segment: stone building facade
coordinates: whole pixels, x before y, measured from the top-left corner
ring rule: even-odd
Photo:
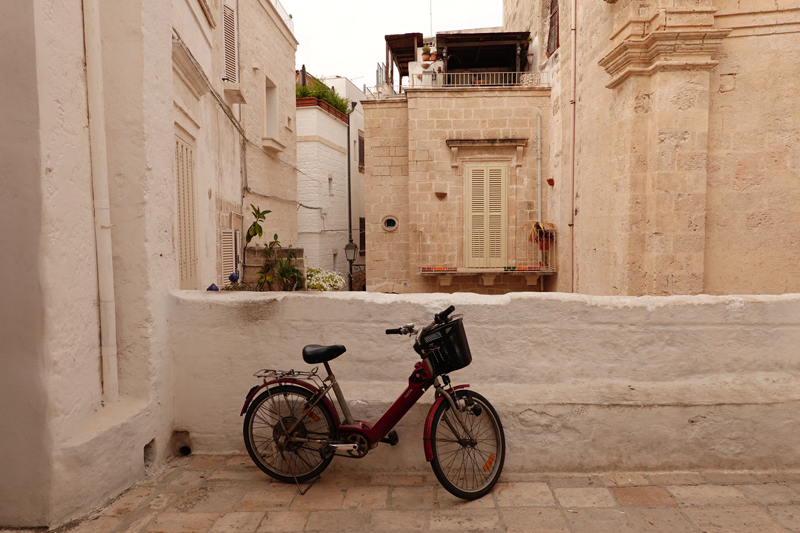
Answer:
[[[800,291],[800,151],[800,109],[789,104],[800,83],[796,51],[800,48],[799,1],[757,2],[726,0],[673,1],[505,0],[505,29],[532,32],[532,67],[550,74],[553,128],[548,132],[553,153],[553,222],[566,230],[573,221],[574,234],[562,232],[558,263],[574,267],[560,268],[554,290],[599,294],[683,294],[780,293]],[[555,50],[548,55],[552,19],[557,20]],[[576,7],[576,49],[571,45],[572,5]],[[573,122],[575,142],[573,195],[571,145]],[[575,121],[571,103],[575,78]],[[569,215],[574,195],[574,216]]]
[[[505,0],[504,32],[530,32],[530,41],[522,71],[539,76],[550,89],[532,102],[532,111],[546,117],[542,131],[544,185],[541,190],[543,220],[556,225],[555,273],[542,277],[544,290],[618,295],[677,294],[783,293],[800,291],[800,152],[800,112],[786,97],[797,93],[800,74],[794,52],[800,48],[797,0],[783,2],[587,0]],[[377,254],[367,273],[371,290],[467,290],[480,292],[497,289],[457,275],[450,286],[423,281],[414,256],[418,249],[410,233],[403,241],[409,252],[395,246],[403,231],[418,231],[409,210],[427,210],[418,189],[457,175],[447,141],[458,138],[457,129],[440,110],[423,118],[415,107],[432,90],[413,87],[396,96],[376,100],[365,105],[368,155],[367,176],[368,241]],[[492,96],[469,100],[468,91],[443,90],[439,107],[458,108],[460,99],[471,103],[463,111],[475,118],[468,125],[479,140],[517,137],[510,127],[491,128],[485,108]],[[398,225],[397,236],[388,236],[380,227],[389,198],[402,205],[395,210],[408,223]],[[415,182],[416,167],[436,169],[425,181]],[[518,169],[531,181],[530,160]],[[572,5],[575,9],[575,47],[572,43]],[[530,124],[526,125],[529,142],[522,155],[530,156]],[[432,212],[442,214],[451,195]],[[447,230],[456,241],[463,241],[459,233]],[[521,195],[538,196],[534,187]],[[393,144],[406,135],[408,145]],[[502,286],[503,291],[525,289]]]
[[[0,173],[0,240],[12,253],[0,254],[0,271],[8,282],[0,311],[3,354],[0,358],[0,453],[7,459],[0,463],[0,527],[56,526],[77,517],[124,490],[169,458],[182,437],[174,422],[173,376],[168,344],[169,292],[222,284],[237,255],[234,230],[243,229],[243,207],[252,202],[273,211],[266,223],[268,232],[279,232],[288,244],[296,244],[294,60],[296,45],[288,18],[272,0],[237,3],[232,0],[44,1],[11,3],[0,23],[0,33],[8,39],[0,51],[1,62],[13,75],[13,83],[0,83]]]

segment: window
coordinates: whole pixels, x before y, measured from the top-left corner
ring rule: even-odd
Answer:
[[[364,172],[365,166],[365,144],[363,134],[362,132],[359,132],[358,139],[358,162],[359,172]]]
[[[559,31],[558,8],[558,0],[551,0],[550,5],[550,17],[547,50],[547,55],[548,57],[554,53],[559,47]]]
[[[237,20],[235,7],[230,5],[231,0],[226,0],[223,6],[223,23],[224,45],[224,59],[225,79],[230,82],[234,83],[238,83],[238,54],[237,31]]]
[[[267,77],[265,77],[265,98],[264,102],[265,106],[264,117],[264,133],[263,137],[271,139],[277,139],[278,133],[278,101],[277,86]]]
[[[195,225],[194,154],[192,146],[180,138],[175,136],[175,178],[177,186],[177,222],[179,277],[179,289],[197,289],[197,263]]]
[[[508,167],[499,165],[477,165],[467,167],[466,200],[466,268],[500,268],[506,265],[507,219],[507,185]]]
[[[366,226],[364,217],[359,217],[359,242],[360,254],[363,255],[365,251],[366,245]]]
[[[238,273],[239,269],[239,231],[223,229],[220,234],[221,244],[221,282],[222,286],[229,286],[231,283],[229,278],[232,273]]]

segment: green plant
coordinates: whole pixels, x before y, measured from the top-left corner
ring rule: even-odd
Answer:
[[[303,288],[303,276],[301,271],[297,268],[293,262],[293,252],[290,257],[283,258],[279,258],[275,264],[274,270],[275,274],[275,281],[277,282],[279,290],[286,291],[292,291],[298,288]]]
[[[422,47],[422,53],[428,55],[426,54],[430,54],[431,50],[431,49],[428,45]]]
[[[348,99],[339,95],[335,90],[312,77],[311,78],[311,85],[306,86],[300,85],[296,86],[296,98],[311,97],[315,97],[328,103],[343,113],[348,114],[350,110],[350,104]]]
[[[264,232],[260,223],[265,220],[265,215],[271,213],[271,210],[266,210],[262,211],[251,203],[252,213],[255,219],[255,220],[248,229],[246,236],[246,242],[249,243],[256,235],[260,238]]]

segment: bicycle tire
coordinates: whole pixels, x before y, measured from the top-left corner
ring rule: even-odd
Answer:
[[[286,483],[304,482],[317,476],[328,467],[334,457],[323,458],[319,450],[324,444],[315,443],[293,444],[285,445],[278,442],[288,429],[299,419],[300,423],[294,431],[294,435],[330,440],[335,433],[333,418],[326,406],[321,401],[309,411],[304,411],[304,406],[314,393],[307,389],[291,385],[280,385],[266,390],[254,399],[248,409],[244,420],[243,429],[245,445],[250,457],[261,470],[273,478]]]
[[[440,403],[434,415],[431,430],[431,446],[433,454],[431,465],[435,475],[443,487],[454,496],[468,500],[480,498],[490,492],[498,480],[502,470],[505,458],[505,439],[502,425],[495,409],[483,396],[468,390],[459,390],[454,392],[456,405],[461,406],[471,398],[474,403],[481,406],[481,413],[477,414],[469,407],[460,412],[467,426],[476,438],[476,443],[468,443],[466,433],[452,413],[450,402],[445,399]]]

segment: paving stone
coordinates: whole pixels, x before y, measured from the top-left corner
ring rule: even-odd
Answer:
[[[628,486],[635,485],[633,486],[649,485],[650,483],[648,479],[642,474],[636,474],[628,473],[626,474],[611,474],[601,475],[600,479],[604,485],[608,487],[617,486]]]
[[[676,506],[677,504],[670,494],[663,488],[656,486],[638,486],[634,487],[612,487],[609,489],[624,507],[653,507]]]
[[[701,485],[697,486],[669,486],[665,488],[674,496],[679,506],[684,507],[717,507],[743,505],[749,505],[750,503],[742,494],[733,487],[727,486]]]
[[[705,533],[785,533],[785,530],[760,508],[753,506],[743,507],[726,507],[707,509],[685,509],[684,512],[692,522]]]
[[[252,533],[256,531],[261,521],[265,517],[265,512],[232,512],[220,516],[209,529],[209,533]]]
[[[210,527],[217,517],[219,513],[182,513],[164,512],[157,516],[155,520],[148,524],[146,530],[149,533],[190,533],[205,532]]]
[[[253,466],[254,464],[251,458],[247,455],[235,455],[233,456],[228,456],[225,460],[225,466],[234,467]]]
[[[603,509],[581,509],[576,512],[567,512],[567,519],[574,533],[640,533],[629,521],[628,513],[616,509],[607,508]]]
[[[401,511],[379,510],[373,512],[370,523],[372,531],[397,531],[395,530],[410,531],[421,530],[427,528],[430,520],[430,512],[422,511]]]
[[[149,508],[159,510],[165,509],[171,500],[177,496],[173,493],[162,493],[152,498],[148,505]]]
[[[343,508],[348,509],[383,509],[387,507],[388,494],[389,486],[354,486],[348,488],[344,499]]]
[[[368,531],[370,526],[371,512],[363,510],[340,510],[338,511],[311,511],[306,526],[305,531],[322,531],[330,533],[362,531]]]
[[[299,497],[297,489],[294,487],[286,485],[272,484],[269,489],[261,491],[253,491],[245,494],[235,507],[236,511],[241,512],[264,511],[288,509],[291,503],[295,497]]]
[[[409,486],[421,486],[426,484],[424,476],[420,475],[412,476],[399,476],[386,475],[382,476],[374,476],[370,478],[370,485]]]
[[[558,476],[549,478],[544,480],[554,489],[557,488],[573,488],[584,487],[588,488],[595,487],[602,487],[603,483],[598,476],[590,476],[583,475],[579,476]]]
[[[596,507],[615,507],[616,503],[610,492],[605,488],[562,488],[558,489],[554,489],[555,495],[560,505],[566,509]]]
[[[74,528],[69,530],[69,533],[106,533],[113,530],[120,523],[120,518],[113,516],[101,516],[83,521]]]
[[[723,472],[718,473],[704,473],[703,476],[707,479],[709,483],[722,485],[727,484],[731,485],[736,484],[753,484],[758,482],[758,480],[754,474],[734,472],[729,473]]]
[[[636,531],[641,532],[666,533],[697,533],[698,529],[682,513],[678,508],[661,507],[659,508],[629,508],[624,510],[628,516],[628,522]]]
[[[223,456],[213,455],[191,455],[186,468],[198,470],[214,470],[223,462],[224,458]]]
[[[316,484],[324,484],[341,485],[352,486],[367,485],[369,484],[369,480],[367,476],[322,476]]]
[[[525,506],[542,507],[555,507],[555,502],[551,492],[547,484],[543,483],[528,483],[516,482],[514,483],[498,483],[493,490],[494,496],[498,504],[502,507],[521,507]]]
[[[488,494],[484,497],[473,500],[465,500],[454,496],[441,486],[435,487],[435,505],[437,509],[464,509],[487,508],[494,508],[496,504],[493,495],[498,490],[496,485],[493,492]]]
[[[652,483],[660,485],[694,485],[705,484],[706,480],[699,473],[665,473],[663,474],[651,474],[647,476]]]
[[[800,494],[786,486],[775,483],[766,483],[768,484],[750,485],[736,485],[735,487],[749,499],[755,503],[763,505],[783,505],[796,504],[800,503]]]
[[[501,531],[499,514],[494,510],[480,509],[460,510],[447,510],[435,511],[431,513],[430,522],[430,530],[477,531]]]
[[[507,533],[528,533],[532,532],[541,533],[569,533],[567,523],[559,509],[551,508],[504,508],[502,512],[503,521],[507,529]]]
[[[151,511],[143,516],[137,517],[126,525],[120,525],[115,531],[115,533],[140,533],[145,530],[146,525],[159,513]],[[133,517],[129,517],[130,520]]]
[[[790,506],[773,506],[769,507],[769,513],[774,520],[791,531],[800,533],[800,506],[796,505]]]
[[[227,512],[232,511],[237,502],[242,498],[242,490],[237,487],[224,487],[209,485],[191,489],[180,495],[170,504],[167,510],[174,512]]]
[[[123,517],[129,514],[141,505],[143,501],[147,499],[155,491],[155,487],[135,487],[125,493],[119,498],[104,509],[101,513],[102,516],[108,516]]]
[[[272,479],[267,475],[257,468],[237,467],[225,467],[218,468],[208,476],[208,481],[221,482],[246,482],[261,486],[266,486],[270,484]]]
[[[291,510],[335,510],[341,508],[344,497],[346,491],[346,487],[327,485],[315,485],[304,495],[297,495],[294,499],[291,505]]]
[[[265,517],[263,518],[259,527],[256,533],[285,533],[302,531],[306,524],[309,513],[306,511],[277,511],[275,512],[267,512]]]
[[[202,471],[194,471],[182,470],[169,480],[169,487],[174,490],[186,490],[201,485],[206,479],[206,474]]]
[[[390,495],[390,505],[392,509],[404,509],[415,510],[434,509],[436,499],[434,495],[435,488],[431,486],[415,487],[396,486],[391,488]]]

